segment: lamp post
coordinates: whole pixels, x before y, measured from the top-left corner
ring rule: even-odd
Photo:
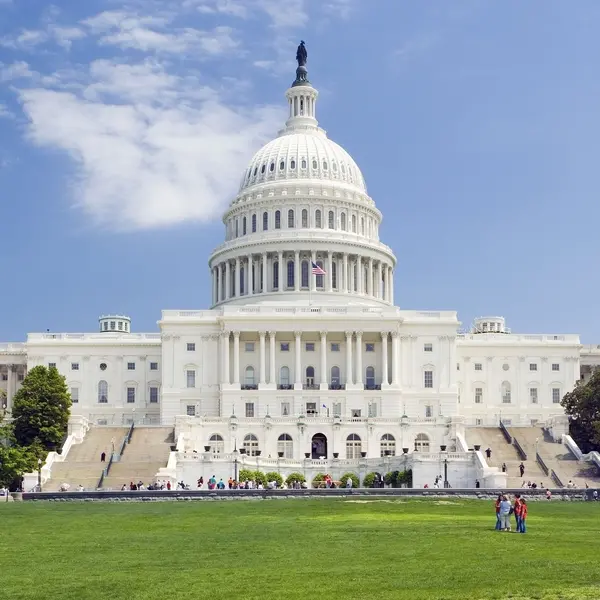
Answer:
[[[42,462],[41,458],[40,457],[38,460],[38,491],[41,492],[42,492],[41,474]]]
[[[444,460],[444,488],[449,488],[449,484],[447,474],[448,465],[448,461],[446,457]]]
[[[237,482],[238,480],[238,455],[237,444],[237,440],[234,440],[234,449],[233,453],[234,457],[234,481]]]

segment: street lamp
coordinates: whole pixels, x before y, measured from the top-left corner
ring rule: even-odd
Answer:
[[[42,491],[41,474],[42,462],[41,458],[38,458],[38,491],[40,492]]]
[[[233,453],[234,457],[234,481],[237,482],[238,480],[238,455],[237,444],[237,440],[234,440],[234,449]]]
[[[448,461],[446,457],[444,460],[444,488],[449,488],[449,484],[447,474],[448,465]]]

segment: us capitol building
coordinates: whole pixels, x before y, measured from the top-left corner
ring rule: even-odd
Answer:
[[[455,311],[402,310],[394,303],[395,254],[378,236],[383,216],[368,193],[363,174],[348,152],[329,139],[316,120],[318,90],[308,81],[304,44],[299,47],[297,77],[286,93],[288,118],[278,135],[255,154],[242,175],[239,191],[224,214],[225,240],[209,257],[212,306],[205,310],[164,310],[158,324],[161,333],[134,333],[129,316],[102,315],[96,333],[31,333],[25,343],[0,344],[0,388],[5,390],[7,411],[27,370],[37,365],[54,365],[66,378],[73,402],[72,413],[99,425],[135,424],[174,426],[181,463],[189,452],[197,462],[205,449],[226,459],[237,448],[259,461],[278,460],[293,470],[305,460],[317,461],[320,471],[331,467],[332,458],[347,462],[400,456],[404,453],[436,454],[440,445],[457,452],[457,435],[474,426],[530,426],[564,418],[560,401],[582,375],[586,366],[600,363],[598,347],[582,347],[578,335],[512,334],[501,317],[479,317],[468,332],[463,332]]]

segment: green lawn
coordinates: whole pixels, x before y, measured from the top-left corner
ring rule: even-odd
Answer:
[[[129,600],[230,599],[328,599],[485,600],[510,598],[514,600],[598,600],[600,596],[600,503],[530,502],[527,535],[494,532],[493,505],[480,501],[444,501],[428,500],[352,501],[325,499],[307,500],[140,503],[14,503],[0,505],[0,594],[8,600]]]

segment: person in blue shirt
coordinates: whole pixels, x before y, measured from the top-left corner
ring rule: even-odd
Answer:
[[[510,502],[505,495],[504,495],[500,504],[500,509],[499,513],[500,519],[500,531],[511,531],[510,516],[511,506]]]

